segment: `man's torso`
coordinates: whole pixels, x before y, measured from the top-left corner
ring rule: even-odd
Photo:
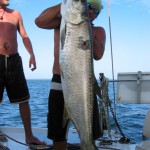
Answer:
[[[15,11],[11,10],[6,8],[3,18],[3,20],[0,20],[0,54],[12,54],[17,52],[17,46],[18,48],[17,41],[17,35],[18,21],[18,17]]]
[[[59,51],[60,37],[60,29],[58,28],[56,29],[54,29],[54,59],[53,70],[53,74],[60,74],[59,58]],[[93,30],[93,36],[94,40],[93,38],[94,41],[96,37],[96,34],[99,34],[99,31],[97,31],[101,28],[99,27],[92,26]]]

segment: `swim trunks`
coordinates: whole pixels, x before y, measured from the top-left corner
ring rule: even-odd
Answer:
[[[63,128],[63,122],[64,104],[64,100],[61,83],[61,79],[60,75],[56,75],[55,73],[52,78],[50,91],[49,96],[48,110],[47,125],[48,129],[48,133],[47,137],[50,139],[51,139],[56,142],[65,141],[67,138],[68,122]],[[99,117],[99,113],[98,109],[97,98],[95,94],[94,100],[94,104],[93,119],[93,139],[95,140],[100,137],[102,136],[101,129],[100,131]]]
[[[60,75],[53,75],[52,81],[51,82],[51,86],[49,95],[48,112],[47,122],[48,124],[48,138],[49,138],[56,142],[63,141],[67,140],[66,139],[66,136],[68,125],[67,123],[63,128],[63,121],[64,103],[64,99],[62,89],[61,83],[61,79]]]
[[[7,94],[9,98],[11,104],[12,103],[21,103],[27,101],[29,98],[30,97],[29,92],[26,81],[24,74],[22,62],[22,60],[18,53],[10,55],[1,55],[0,53],[0,102],[2,102],[2,101],[4,90],[6,87]]]

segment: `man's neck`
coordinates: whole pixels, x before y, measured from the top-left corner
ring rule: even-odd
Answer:
[[[6,8],[6,6],[0,5],[0,11],[4,11]]]

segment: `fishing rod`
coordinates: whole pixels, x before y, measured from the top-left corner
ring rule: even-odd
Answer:
[[[114,103],[114,108],[113,115],[115,120],[116,126],[117,127],[116,130],[116,132],[118,127],[118,131],[119,129],[121,136],[122,134],[122,138],[120,139],[120,143],[129,143],[130,139],[125,136],[120,127],[117,120],[116,113],[116,105],[115,90],[115,85],[114,74],[114,70],[113,57],[112,42],[111,26],[110,11],[110,0],[107,0],[108,14],[109,22],[109,26],[110,40],[111,54],[112,69],[112,73],[113,83],[113,89]]]
[[[111,27],[110,11],[110,0],[107,0],[108,15],[109,23],[109,28],[110,42],[111,53],[111,57],[112,71],[112,78],[114,82],[114,70],[113,57],[112,41]],[[114,104],[114,113],[116,117],[116,102],[115,89],[115,84],[113,81],[113,90]]]

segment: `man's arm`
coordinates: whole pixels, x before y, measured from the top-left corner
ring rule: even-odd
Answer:
[[[35,20],[35,24],[40,28],[49,29],[54,29],[60,26],[61,19],[60,10],[61,4],[58,4],[58,5],[48,8],[41,13]]]
[[[36,68],[36,64],[35,57],[32,46],[31,42],[29,38],[23,25],[23,22],[21,14],[17,11],[16,12],[16,13],[18,17],[18,32],[20,33],[20,37],[21,36],[25,47],[29,53],[30,54],[29,67],[31,68],[33,64],[33,68],[30,70],[34,71]]]
[[[94,27],[93,34],[94,38],[93,36],[94,41],[93,39],[94,54],[94,59],[96,60],[100,60],[102,57],[104,53],[105,48],[106,36],[104,28],[100,27]]]

